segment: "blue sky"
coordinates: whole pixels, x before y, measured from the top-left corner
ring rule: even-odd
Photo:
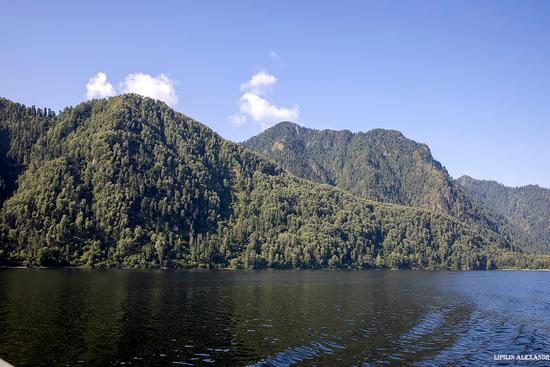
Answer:
[[[256,134],[279,118],[288,117],[308,127],[365,131],[377,127],[400,130],[408,137],[427,144],[454,177],[467,174],[477,178],[494,179],[511,186],[535,183],[550,188],[550,2],[545,1],[241,1],[162,2],[124,1],[110,2],[52,2],[2,1],[0,60],[0,95],[29,105],[48,106],[57,110],[87,99],[87,84],[99,72],[104,72],[106,81],[96,93],[163,89],[163,94],[175,108],[207,124],[226,138],[239,141]]]

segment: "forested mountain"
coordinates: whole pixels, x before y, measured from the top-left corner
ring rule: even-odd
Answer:
[[[29,163],[31,149],[40,136],[45,133],[49,126],[55,118],[55,114],[51,110],[32,107],[28,108],[21,104],[15,103],[0,97],[0,206],[6,198],[10,196],[15,188],[15,181],[25,165]]]
[[[495,181],[481,180],[477,180],[467,176],[461,176],[457,181],[462,187],[498,212],[507,217],[516,225],[526,232],[531,233],[536,243],[535,249],[542,252],[550,252],[550,189],[544,188],[537,185],[529,185],[515,188],[505,186]]]
[[[528,247],[532,240],[529,236],[513,226],[506,217],[499,214],[468,193],[455,183],[442,165],[433,158],[427,145],[418,143],[407,138],[397,131],[377,129],[366,132],[353,133],[349,131],[319,130],[306,128],[290,122],[282,122],[243,143],[247,147],[269,159],[299,177],[331,185],[365,198],[382,202],[423,207],[435,212],[452,216],[472,226],[477,230],[489,229],[500,234],[510,242]]]
[[[8,132],[4,146],[10,147],[2,158],[15,160],[22,167],[14,188],[0,210],[0,260],[3,264],[147,267],[190,267],[194,266],[348,268],[376,267],[473,269],[511,266],[550,267],[548,258],[521,254],[505,237],[487,228],[478,229],[449,216],[426,209],[374,202],[350,194],[333,187],[300,179],[240,145],[224,140],[207,127],[155,100],[131,94],[95,100],[64,109],[57,117],[50,113],[37,113],[3,99],[0,125]],[[33,132],[26,136],[25,128]]]

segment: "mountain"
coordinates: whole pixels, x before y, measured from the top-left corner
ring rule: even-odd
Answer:
[[[517,226],[526,232],[531,233],[536,242],[534,247],[535,251],[550,253],[550,189],[544,188],[537,185],[529,185],[521,187],[508,187],[494,181],[481,180],[477,180],[467,176],[462,176],[456,182],[466,189],[470,193],[499,213],[507,217]]]
[[[531,241],[528,235],[513,226],[506,217],[489,208],[454,182],[444,167],[433,158],[427,145],[408,139],[396,130],[375,129],[367,132],[358,132],[308,129],[290,122],[282,122],[242,143],[244,146],[266,157],[298,177],[334,186],[364,198],[377,201],[425,208],[434,212],[452,216],[478,230],[490,230],[499,234],[510,243],[525,245]]]
[[[38,109],[35,106],[28,108],[21,104],[12,102],[4,98],[0,98],[0,204],[14,192],[16,185],[16,179],[22,171],[23,167],[29,163],[31,150],[34,144],[47,130],[49,126],[55,118],[55,113],[48,109]]]
[[[344,190],[379,201],[408,205],[421,206],[447,214],[451,211],[451,196],[449,180],[441,165],[433,159],[427,146],[407,139],[399,131],[378,129],[365,132],[354,133],[346,130],[341,131],[308,129],[290,122],[282,122],[243,143],[247,147],[273,160],[297,176],[339,187]]]
[[[223,139],[207,127],[153,99],[128,94],[107,99],[92,100],[64,110],[58,115],[43,112],[34,117],[32,110],[2,99],[0,128],[6,131],[2,164],[18,163],[13,190],[1,192],[6,198],[0,211],[0,262],[9,265],[69,265],[99,267],[195,267],[199,266],[232,267],[358,268],[375,267],[441,269],[482,269],[499,267],[550,267],[550,258],[522,254],[520,250],[510,245],[502,235],[485,228],[480,230],[447,215],[426,209],[376,202],[357,197],[332,186],[310,182],[291,175],[270,161],[237,144]],[[21,139],[22,130],[29,128],[33,133]]]

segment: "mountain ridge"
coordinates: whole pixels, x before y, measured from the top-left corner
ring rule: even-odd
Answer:
[[[477,229],[452,217],[421,208],[380,203],[359,198],[343,190],[298,178],[250,150],[222,138],[206,126],[156,100],[130,94],[104,99],[92,100],[64,110],[50,121],[30,150],[30,157],[16,181],[17,187],[4,202],[0,211],[0,263],[18,265],[69,265],[99,267],[147,267],[344,268],[483,269],[510,267],[545,267],[550,265],[546,258],[523,254],[501,235],[487,228]],[[0,127],[11,126],[16,129],[26,123],[16,114],[3,114]],[[20,146],[19,136],[13,133],[4,146]],[[0,107],[9,110],[11,105],[5,102]]]
[[[515,189],[532,188],[537,189],[550,190],[550,188],[547,187],[539,184],[534,183],[530,183],[522,185],[512,186],[504,184],[494,179],[477,179],[470,176],[471,175],[464,174],[459,177],[455,181],[470,180],[487,183],[505,187],[505,188],[510,189]]]
[[[282,122],[243,142],[242,144],[276,163],[299,177],[339,187],[354,194],[378,201],[422,207],[455,217],[478,228],[489,228],[507,237],[510,242],[520,243],[528,248],[531,240],[528,235],[513,226],[506,217],[486,206],[477,198],[456,184],[443,165],[433,157],[428,145],[410,140],[397,130],[373,129],[366,132],[351,132],[347,130],[319,130],[306,128],[289,122]]]
[[[510,187],[493,180],[477,180],[469,176],[463,175],[455,181],[467,190],[472,194],[501,214],[507,217],[519,227],[525,231],[531,233],[536,242],[536,249],[540,252],[550,252],[548,245],[550,242],[550,189],[534,184],[515,187]]]
[[[321,154],[327,154],[329,149],[336,149],[336,153],[344,156],[335,156],[340,161],[335,164],[335,169],[341,169],[344,165],[343,161],[350,147],[346,145],[351,143],[353,139],[362,140],[357,143],[362,144],[368,143],[363,139],[368,138],[372,140],[395,139],[411,144],[415,154],[424,161],[434,166],[446,175],[449,175],[441,163],[433,159],[429,148],[426,144],[418,143],[406,138],[400,131],[377,128],[364,132],[352,132],[349,130],[335,130],[329,129],[319,130],[307,128],[292,122],[284,121],[273,126],[258,135],[246,140],[241,144],[259,153],[266,153],[267,147],[258,147],[258,140],[266,136],[274,140],[274,144],[270,146],[270,151],[282,150],[276,148],[286,146],[285,143],[297,144],[297,149],[318,149]],[[311,134],[315,138],[326,139],[328,146],[321,146],[318,144],[314,146],[317,142],[306,141],[302,139],[305,135],[308,139]],[[323,178],[319,177],[315,177],[315,173],[309,172],[305,174],[297,174],[298,176],[323,182]],[[410,198],[400,198],[397,200],[392,200],[388,201],[408,205],[412,204]],[[282,164],[283,167],[290,165],[275,158],[276,163]],[[379,195],[373,199],[384,202],[384,197]],[[333,183],[337,179],[333,177],[324,179]],[[268,135],[281,135],[281,139],[276,140],[276,137]],[[355,191],[347,187],[343,187],[349,191]],[[269,158],[275,157],[264,154]],[[304,161],[304,157],[297,157]],[[286,139],[291,141],[281,141]],[[338,147],[339,143],[343,147]],[[387,151],[382,153],[387,155]],[[371,197],[376,195],[367,195]],[[292,166],[290,170],[292,173]]]

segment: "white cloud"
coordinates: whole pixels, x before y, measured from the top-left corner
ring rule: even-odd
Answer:
[[[277,78],[275,76],[264,71],[260,71],[252,76],[248,82],[241,84],[240,89],[243,91],[249,91],[259,95],[261,95],[268,91],[268,89],[274,85],[277,81]]]
[[[249,116],[252,120],[261,124],[264,129],[276,123],[284,120],[287,121],[292,121],[297,119],[299,115],[299,106],[295,105],[292,109],[272,105],[269,101],[258,95],[251,92],[247,92],[240,97],[240,108],[241,116]]]
[[[270,51],[269,52],[269,57],[270,59],[277,67],[282,68],[284,67],[284,63],[283,63],[281,58],[279,54],[276,52],[272,50]]]
[[[276,84],[277,80],[275,76],[264,71],[260,71],[252,76],[246,83],[241,84],[240,88],[244,93],[239,100],[239,114],[228,117],[233,125],[238,126],[242,125],[250,118],[251,122],[259,124],[264,129],[278,122],[285,120],[294,121],[298,119],[299,115],[299,106],[297,105],[291,108],[279,107],[272,104],[266,99],[265,94]]]
[[[111,84],[107,82],[107,78],[106,74],[102,72],[98,72],[94,77],[90,78],[86,86],[86,98],[88,99],[99,98],[103,98],[115,95],[116,93],[114,88]]]
[[[246,122],[246,116],[241,114],[236,114],[238,115],[233,115],[228,117],[229,121],[235,126],[240,126]]]
[[[86,95],[87,99],[100,98],[108,97],[123,93],[134,93],[161,100],[173,107],[179,101],[175,89],[175,82],[164,74],[154,77],[148,74],[141,73],[131,74],[127,75],[125,79],[119,83],[119,88],[115,89],[111,83],[107,82],[107,78],[106,74],[102,72],[98,72],[94,77],[90,78],[86,86]]]
[[[145,96],[161,100],[168,104],[170,106],[174,106],[179,101],[175,91],[175,82],[164,74],[160,74],[158,77],[153,77],[148,74],[138,73],[136,74],[129,74],[120,84],[122,89],[122,93],[136,93]]]

